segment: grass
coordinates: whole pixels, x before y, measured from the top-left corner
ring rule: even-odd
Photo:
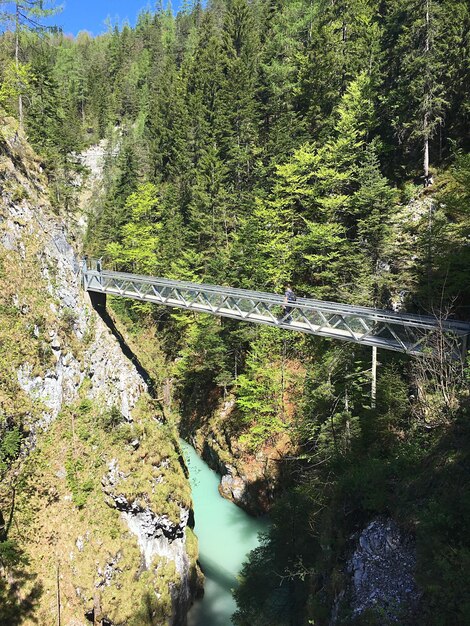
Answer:
[[[33,427],[35,432],[35,448],[26,456],[20,456],[11,468],[11,474],[4,468],[0,493],[0,508],[7,519],[14,501],[14,516],[8,539],[22,557],[9,573],[18,585],[18,601],[35,598],[30,611],[24,614],[22,624],[52,624],[57,622],[57,578],[60,586],[62,622],[84,621],[84,612],[92,607],[94,595],[98,589],[104,613],[115,623],[146,625],[149,605],[161,624],[169,620],[172,609],[171,589],[179,586],[179,576],[172,561],[156,556],[149,571],[142,568],[142,557],[137,541],[117,509],[107,505],[101,482],[113,458],[126,477],[116,489],[131,501],[138,500],[159,515],[165,515],[179,523],[180,506],[190,507],[191,501],[190,488],[179,462],[175,430],[162,422],[159,407],[147,397],[142,397],[133,412],[133,424],[124,423],[120,413],[88,398],[89,382],[85,382],[79,391],[80,399],[71,406],[65,406],[46,432],[36,427],[46,407],[27,396],[18,383],[18,369],[27,365],[31,376],[43,377],[56,363],[49,339],[56,333],[63,349],[72,353],[85,369],[83,351],[94,339],[94,326],[92,317],[83,344],[79,344],[74,332],[75,313],[67,308],[57,317],[58,303],[49,293],[42,277],[38,259],[42,253],[42,243],[36,235],[28,233],[29,224],[18,224],[24,249],[15,252],[0,248],[0,434],[19,433],[24,440]],[[196,571],[197,541],[189,529],[187,535],[192,568]],[[2,578],[0,586],[0,603],[9,597]],[[99,573],[111,568],[113,572],[107,585]],[[136,439],[140,442],[136,451],[130,442]],[[0,226],[0,236],[5,228],[4,221]],[[11,487],[15,484],[14,500]]]
[[[36,572],[44,587],[43,597],[35,616],[39,623],[52,623],[55,618],[54,594],[58,566],[60,571],[64,620],[75,618],[91,607],[96,589],[104,579],[98,572],[104,572],[115,561],[115,567],[109,585],[100,586],[101,605],[106,615],[116,623],[130,623],[139,605],[144,607],[150,588],[161,620],[167,620],[171,614],[170,585],[179,585],[179,577],[172,562],[156,556],[149,571],[141,571],[141,556],[136,537],[130,532],[119,511],[106,504],[101,484],[102,478],[108,471],[109,462],[115,458],[119,470],[127,476],[116,488],[116,493],[123,493],[130,502],[137,500],[160,515],[168,515],[174,522],[179,521],[179,505],[190,506],[190,492],[172,445],[152,422],[152,416],[145,413],[145,402],[140,408],[140,414],[128,435],[141,437],[139,449],[135,451],[118,437],[120,425],[110,432],[100,426],[99,407],[84,398],[80,403],[63,411],[39,441],[37,448],[28,458],[23,469],[21,488],[17,498],[15,518],[18,530],[11,537],[27,546],[32,570]],[[188,546],[194,568],[197,551],[193,535],[188,531]],[[76,542],[80,537],[83,545],[80,551]]]

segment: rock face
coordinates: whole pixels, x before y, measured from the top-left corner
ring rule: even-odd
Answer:
[[[107,142],[103,139],[97,144],[91,146],[79,155],[79,159],[82,165],[88,168],[90,175],[91,182],[99,182],[102,177],[105,161]]]
[[[276,464],[266,458],[265,450],[256,456],[236,458],[233,459],[237,465],[227,462],[219,465],[219,470],[222,476],[218,492],[224,497],[238,505],[252,515],[256,516],[268,512],[273,504],[279,476]]]
[[[212,415],[204,416],[195,425],[188,420],[181,423],[182,437],[190,442],[204,461],[221,476],[219,492],[223,497],[229,499],[252,515],[256,516],[268,512],[273,504],[277,487],[279,483],[282,458],[289,445],[288,438],[279,437],[274,446],[266,447],[254,454],[243,448],[237,437],[229,433],[226,424],[230,422],[232,412],[236,409],[233,397],[222,402]]]
[[[223,447],[216,436],[208,433],[203,429],[197,433],[196,437],[188,437],[192,444],[207,464],[221,475],[221,481],[219,487],[219,493],[225,498],[233,502],[254,516],[266,513],[270,509],[274,499],[279,477],[279,463],[280,457],[275,450],[268,451],[264,450],[255,455],[240,454],[236,449],[236,442],[232,441],[230,446]],[[200,436],[205,433],[204,439]]]
[[[80,163],[87,169],[88,174],[85,176],[81,175],[77,177],[76,184],[80,191],[80,205],[88,209],[82,212],[77,221],[77,224],[82,233],[85,234],[88,223],[89,208],[95,204],[95,198],[99,197],[102,190],[102,179],[107,152],[112,157],[118,154],[119,148],[115,147],[108,151],[108,147],[107,140],[103,139],[97,144],[91,146],[80,154],[75,156]]]
[[[98,414],[101,407],[117,409],[125,424],[133,424],[136,407],[148,393],[147,385],[131,362],[123,355],[118,342],[90,305],[80,285],[79,260],[70,243],[73,239],[64,222],[52,213],[45,195],[46,183],[32,153],[25,143],[21,152],[28,150],[29,162],[18,173],[13,165],[13,158],[3,158],[2,167],[11,188],[22,188],[21,198],[3,188],[0,200],[0,243],[8,255],[37,268],[43,282],[33,287],[44,292],[44,300],[49,302],[48,318],[44,327],[34,326],[31,333],[37,343],[41,342],[47,357],[44,368],[38,367],[37,360],[25,361],[17,368],[17,382],[22,391],[40,407],[40,420],[30,424],[31,439],[30,447],[35,446],[42,430],[47,430],[65,408],[84,399],[84,393]],[[140,551],[142,564],[137,563],[137,568],[149,569],[157,557],[173,564],[179,584],[169,583],[169,590],[173,603],[173,616],[166,623],[181,626],[186,623],[186,613],[196,592],[194,581],[195,563],[187,554],[186,533],[190,512],[188,506],[180,506],[180,523],[174,524],[167,515],[146,505],[146,493],[139,494],[139,502],[120,493],[118,486],[124,477],[113,460],[103,480],[102,500],[118,510]],[[118,549],[109,563],[89,573],[90,579],[97,577],[105,588],[113,577],[121,573],[120,567],[121,553]],[[20,313],[27,313],[28,305],[23,303],[23,294],[13,294],[12,303]],[[156,483],[164,480],[164,471],[154,479],[151,472],[147,482],[149,491],[154,490]],[[74,546],[81,555],[86,542],[81,535]],[[140,446],[135,437],[129,447],[129,454],[133,454]],[[88,602],[90,598],[79,589],[77,596]],[[56,475],[63,480],[68,473],[61,468]],[[98,170],[101,148],[92,155],[96,157]],[[150,420],[156,429],[162,426],[150,416]],[[70,506],[71,497],[64,495],[64,501]],[[104,543],[98,539],[96,544],[105,550]],[[74,571],[79,573],[80,565],[74,564]],[[15,147],[10,144],[9,149],[14,153]],[[18,272],[27,272],[19,267]]]
[[[94,330],[94,335],[85,354],[85,368],[54,332],[48,338],[55,360],[55,366],[47,370],[43,376],[32,376],[30,365],[26,364],[18,372],[18,380],[22,388],[36,400],[42,400],[50,411],[44,413],[43,426],[56,417],[63,404],[76,400],[78,390],[86,375],[91,381],[89,397],[94,399],[101,398],[110,406],[117,406],[127,419],[141,394],[147,390],[147,386],[133,366],[123,355],[117,342],[99,317],[91,311],[80,285],[79,262],[67,238],[68,234],[65,225],[47,215],[43,207],[15,206],[14,204],[3,225],[5,233],[10,233],[9,241],[15,241],[15,247],[21,247],[22,238],[16,227],[18,219],[22,220],[23,227],[29,235],[40,233],[43,247],[39,255],[41,270],[48,291],[57,303],[53,312],[58,319],[66,318],[77,340],[81,342],[88,331]]]
[[[87,374],[91,382],[89,397],[93,399],[99,399],[106,403],[109,407],[116,406],[127,421],[132,421],[131,413],[142,393],[147,392],[147,385],[131,363],[124,357],[116,340],[109,341],[110,335],[109,331],[100,318],[97,318],[95,334],[95,339],[86,353],[87,366]]]
[[[242,477],[238,475],[236,468],[231,464],[224,465],[224,469],[227,473],[222,476],[219,491],[223,497],[239,503],[243,503],[248,507],[250,503],[250,496],[247,494],[248,490],[247,483]]]
[[[348,563],[347,572],[351,578],[350,591],[346,593],[349,612],[353,620],[368,610],[383,616],[384,623],[412,624],[420,599],[420,593],[414,578],[414,573],[416,562],[416,551],[413,537],[402,531],[393,520],[380,518],[371,521],[358,537],[356,547]],[[338,624],[338,605],[343,604],[344,598],[338,602],[331,624]]]
[[[102,479],[103,488],[108,497],[107,503],[120,511],[131,532],[136,536],[143,559],[142,568],[148,570],[152,568],[156,556],[172,561],[182,582],[176,594],[172,588],[172,593],[175,609],[175,624],[184,624],[186,620],[186,613],[193,600],[196,586],[191,574],[191,563],[186,550],[186,530],[190,516],[190,509],[180,506],[180,519],[179,523],[172,522],[167,515],[159,515],[151,509],[147,500],[144,495],[143,502],[129,499],[120,490],[120,484],[129,477],[119,470],[116,459],[112,459],[109,464],[109,471]]]
[[[119,492],[119,483],[127,478],[126,474],[119,471],[115,458],[109,464],[109,473],[102,478],[103,491],[108,495],[108,503],[118,509],[127,523],[131,531],[137,536],[146,567],[150,568],[155,555],[164,556],[175,561],[175,566],[180,575],[186,575],[189,567],[189,561],[184,553],[185,535],[185,529],[188,524],[190,510],[184,507],[180,507],[180,522],[176,524],[171,521],[167,515],[159,515],[153,512],[146,501],[145,506],[136,500],[130,500],[123,494]],[[178,558],[173,558],[178,554]]]

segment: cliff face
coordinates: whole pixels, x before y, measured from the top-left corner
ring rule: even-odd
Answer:
[[[254,516],[268,512],[273,504],[282,476],[282,463],[284,455],[292,448],[288,436],[279,434],[269,443],[254,452],[242,443],[237,433],[232,431],[233,414],[236,410],[235,401],[232,397],[220,402],[214,411],[209,410],[194,422],[189,419],[182,420],[181,427],[184,438],[191,442],[201,457],[222,476],[218,492]]]
[[[62,624],[106,623],[119,624],[183,624],[198,581],[196,540],[189,526],[191,498],[174,431],[167,425],[133,364],[124,356],[117,341],[92,308],[80,287],[79,265],[64,221],[52,212],[47,199],[47,185],[39,164],[23,139],[4,125],[0,137],[0,340],[3,346],[0,366],[2,433],[15,415],[23,432],[22,452],[4,480],[0,495],[3,514],[13,521],[8,526],[8,539],[17,541],[29,561],[1,572],[15,588],[15,597],[24,623],[35,619],[41,624],[55,623],[60,612]]]
[[[360,619],[367,619],[367,615],[381,614],[380,623],[395,624],[416,624],[421,597],[421,593],[415,580],[416,554],[415,537],[399,527],[391,518],[375,518],[361,532],[351,538],[353,550],[345,569],[345,586],[338,595],[332,611],[331,626],[347,623],[362,623]]]

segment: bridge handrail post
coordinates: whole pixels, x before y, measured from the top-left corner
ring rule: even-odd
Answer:
[[[87,288],[88,282],[87,275],[87,270],[88,272],[87,263],[87,256],[84,256],[81,262],[81,271],[83,287],[86,292]]]
[[[103,285],[102,272],[102,257],[100,257],[96,262],[96,269],[99,275],[98,278],[99,283],[102,289]]]

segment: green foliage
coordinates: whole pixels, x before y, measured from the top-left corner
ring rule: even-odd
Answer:
[[[15,566],[22,562],[24,563],[27,561],[22,551],[19,547],[16,541],[8,539],[0,542],[0,562],[1,566],[5,569],[9,567]]]
[[[414,512],[418,519],[418,576],[426,598],[423,622],[432,625],[458,623],[464,624],[468,619],[470,602],[469,585],[468,511],[470,504],[470,493],[464,476],[468,473],[470,456],[468,421],[465,417],[456,421],[446,436],[437,441],[435,446],[423,464],[423,470],[416,479],[415,493],[419,490],[426,491],[426,499],[419,505],[414,505]],[[431,483],[433,488],[426,490],[424,486]]]
[[[100,416],[100,423],[102,428],[107,432],[111,432],[120,426],[124,421],[124,417],[121,412],[115,405],[108,409],[103,411]]]
[[[237,626],[248,626],[254,623],[264,626],[288,626],[293,623],[301,623],[307,594],[305,583],[313,572],[313,562],[318,550],[318,543],[310,537],[306,531],[311,503],[305,490],[294,488],[288,497],[281,497],[271,513],[272,523],[266,535],[261,537],[260,546],[250,553],[249,561],[244,564],[240,576],[240,586],[236,589],[234,594],[239,607],[232,619]]]
[[[88,478],[83,480],[82,475],[84,468],[84,461],[79,458],[75,459],[73,456],[69,456],[65,462],[66,476],[67,484],[72,494],[72,500],[77,508],[82,508],[86,503],[88,496],[94,489],[94,481]]]
[[[0,443],[0,467],[4,467],[6,462],[15,458],[18,454],[20,447],[22,436],[19,427],[16,426],[11,429],[7,429],[2,433],[2,437]]]
[[[16,101],[19,95],[25,95],[29,92],[31,78],[30,65],[22,63],[17,64],[12,61],[4,66],[1,78],[0,89],[0,108],[5,110],[9,113],[15,110],[16,105]]]
[[[469,192],[470,178],[470,154],[458,153],[447,184],[438,195],[439,205],[433,209],[428,218],[427,235],[421,234],[421,278],[426,298],[432,307],[441,306],[448,304],[454,308],[456,304],[466,307],[470,302],[470,257],[467,242],[470,235],[470,196]],[[441,303],[436,299],[441,297]]]
[[[320,223],[305,219],[305,229],[295,242],[296,255],[304,269],[303,276],[299,280],[303,290],[313,291],[315,296],[321,299],[333,299],[342,285],[350,282],[350,272],[351,268],[350,261],[355,251],[346,237],[345,227],[337,223]]]
[[[249,432],[241,436],[240,441],[246,444],[251,449],[255,450],[284,430],[285,426],[280,418],[282,401],[281,395],[282,391],[279,378],[275,371],[269,370],[264,376],[260,375],[254,380],[245,375],[240,375],[237,379],[236,385],[237,405],[240,410],[244,424],[249,426]]]
[[[121,241],[108,244],[107,253],[112,261],[132,272],[150,275],[158,275],[159,261],[159,233],[162,227],[157,188],[149,182],[139,186],[137,191],[128,196],[124,208],[130,219],[123,226],[121,230]]]
[[[390,283],[392,278],[381,269],[381,262],[391,257],[390,245],[391,233],[391,217],[397,201],[397,194],[390,186],[387,180],[381,173],[376,148],[373,144],[368,144],[359,166],[358,177],[359,189],[354,195],[352,201],[352,211],[353,225],[356,235],[361,247],[361,264],[363,269],[360,279],[365,284],[369,283],[370,298],[374,306],[386,306],[390,292],[394,288]]]
[[[143,12],[136,27],[115,28],[95,38],[83,32],[73,40],[56,33],[41,38],[21,33],[21,60],[12,65],[13,38],[6,33],[0,40],[0,107],[15,115],[19,96],[24,100],[26,130],[43,161],[57,208],[74,209],[77,165],[72,153],[103,138],[107,140],[102,196],[91,201],[87,247],[90,254],[104,254],[116,269],[280,292],[289,280],[299,295],[381,307],[406,300],[406,306],[427,313],[452,301],[457,315],[464,318],[470,301],[469,214],[469,7],[465,0],[295,0],[283,3],[225,0],[184,8],[176,18],[171,11]],[[467,464],[467,435],[460,421],[468,412],[468,390],[453,387],[451,412],[442,411],[442,376],[428,370],[421,375],[417,402],[408,369],[400,358],[381,356],[376,407],[370,406],[370,356],[358,347],[337,348],[315,340],[287,339],[275,330],[254,328],[133,303],[120,310],[140,338],[146,328],[157,328],[174,369],[177,408],[186,420],[210,413],[230,390],[237,404],[229,425],[249,453],[288,435],[298,454],[283,470],[287,488],[273,514],[273,530],[244,569],[237,624],[329,623],[331,605],[344,583],[341,573],[351,537],[374,515],[392,515],[418,533],[418,574],[424,591],[423,624],[468,623],[468,506],[463,475]],[[106,442],[125,449],[137,426],[125,424],[117,407],[100,412],[84,400],[76,409],[75,431],[65,436],[79,447],[67,461],[67,482],[76,506],[84,508],[92,493],[89,468],[100,460],[79,452]],[[0,306],[5,323],[1,340],[16,363],[25,363],[17,311],[7,299]],[[3,472],[19,454],[21,417],[3,428],[0,461]],[[423,191],[410,178],[421,173],[424,146],[428,144],[436,185]],[[47,343],[35,341],[28,325],[29,338],[34,344],[34,363],[46,367],[52,355]],[[146,597],[134,618],[150,622],[158,607]],[[176,516],[170,485],[154,498]],[[17,392],[15,372],[6,368],[1,382],[11,396]],[[6,182],[6,194],[20,204],[26,192]],[[63,311],[62,329],[72,330],[73,312]],[[159,463],[165,447],[159,439],[154,452]],[[127,488],[132,495],[142,487],[137,480]],[[366,614],[363,623],[382,618]],[[418,414],[426,403],[428,416]]]
[[[393,86],[384,97],[384,111],[389,128],[402,140],[395,149],[412,151],[414,157],[417,161],[415,168],[419,170],[421,152],[424,140],[430,140],[436,135],[449,105],[447,83],[448,62],[446,56],[457,44],[460,29],[455,22],[462,18],[462,4],[433,1],[423,2],[415,0],[400,0],[388,3],[388,13],[385,20],[386,34],[391,53],[385,70],[386,82],[393,81]],[[450,11],[450,23],[443,20],[443,15]]]
[[[0,423],[0,477],[3,477],[17,457],[20,451],[21,442],[23,437],[20,427],[17,425],[10,426]]]
[[[263,329],[256,340],[252,342],[251,349],[247,355],[245,373],[238,376],[235,385],[236,398],[237,406],[240,412],[241,423],[246,431],[241,437],[241,441],[254,451],[286,429],[285,418],[284,394],[289,383],[289,376],[282,354],[283,345],[280,335],[276,330],[268,329]]]
[[[227,351],[222,338],[223,328],[219,320],[209,316],[201,316],[188,327],[186,333],[185,347],[181,350],[179,359],[174,370],[179,378],[183,397],[190,407],[202,401],[210,386],[216,381],[219,386],[226,387],[231,381],[231,376],[227,366]]]

